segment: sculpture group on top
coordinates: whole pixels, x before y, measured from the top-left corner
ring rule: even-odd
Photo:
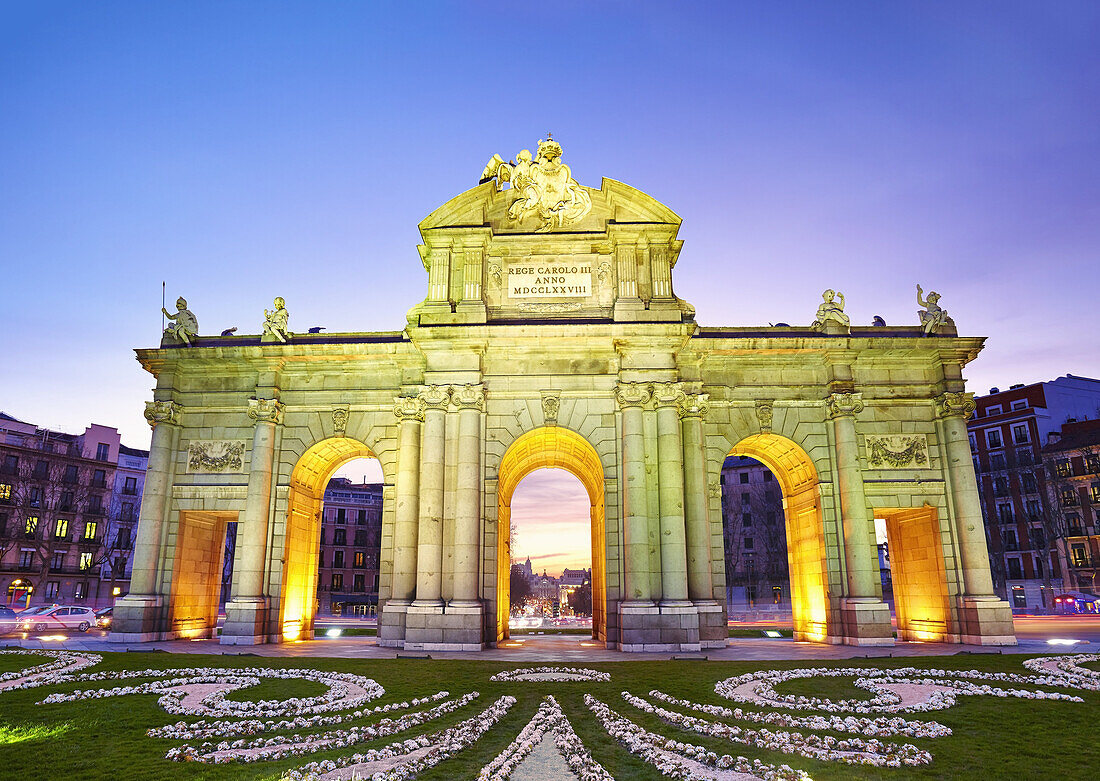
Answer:
[[[828,288],[822,295],[824,301],[818,307],[815,320],[810,327],[813,331],[829,333],[848,333],[850,329],[850,317],[844,312],[845,298],[843,294]],[[923,309],[918,312],[921,329],[925,335],[933,336],[942,328],[953,326],[953,321],[948,315],[947,311],[938,305],[940,294],[931,290],[925,299],[922,287],[917,284],[917,302]],[[872,326],[882,327],[887,324],[881,317],[876,315]]]
[[[497,189],[502,190],[505,183],[509,183],[519,196],[509,207],[508,215],[511,220],[520,222],[531,216],[536,216],[543,222],[535,231],[543,232],[577,223],[590,212],[592,204],[588,191],[572,178],[570,168],[561,162],[562,148],[548,133],[547,139],[539,141],[537,155],[532,159],[531,151],[524,149],[517,154],[517,161],[505,162],[499,154],[494,154],[482,172],[480,183],[495,180]]]
[[[164,337],[170,340],[182,342],[187,347],[194,347],[192,340],[198,337],[198,324],[197,317],[188,307],[186,299],[179,297],[176,303],[178,312],[172,313],[162,307],[162,313],[172,322],[164,331]],[[261,342],[277,341],[286,344],[293,335],[288,328],[289,314],[283,297],[275,297],[273,310],[264,309]],[[222,331],[221,336],[226,337],[234,335],[238,329],[233,327]],[[320,332],[321,328],[310,329],[310,333]]]

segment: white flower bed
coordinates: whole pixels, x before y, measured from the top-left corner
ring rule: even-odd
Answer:
[[[949,708],[955,704],[957,695],[986,695],[1041,700],[1083,701],[1079,697],[1059,693],[1016,689],[1004,689],[953,678],[980,678],[1036,684],[1041,682],[1035,677],[1001,673],[984,673],[977,671],[955,671],[906,667],[889,670],[870,668],[804,668],[779,671],[775,670],[754,672],[720,681],[715,687],[716,694],[731,700],[792,709],[863,713],[882,712],[920,712]],[[874,696],[869,700],[847,700],[835,701],[821,698],[778,694],[774,688],[776,684],[796,679],[814,677],[854,677],[854,685],[869,690]]]
[[[69,673],[92,666],[102,661],[102,656],[97,654],[79,653],[60,650],[46,650],[15,649],[0,651],[6,655],[44,656],[54,660],[42,664],[0,675],[0,690],[31,688],[31,683],[45,677]]]
[[[952,729],[934,721],[926,722],[905,720],[899,717],[880,717],[870,718],[850,716],[824,716],[818,715],[800,716],[774,711],[746,711],[740,708],[733,709],[675,698],[658,690],[650,690],[650,696],[670,704],[721,717],[792,728],[846,732],[872,737],[892,737],[900,735],[916,738],[932,738],[952,735]]]
[[[473,744],[502,718],[516,701],[513,697],[506,696],[500,698],[482,712],[446,730],[391,744],[382,748],[312,763],[286,773],[281,777],[287,781],[319,781],[340,778],[353,778],[368,773],[372,781],[403,781],[411,778]],[[411,755],[408,761],[399,763],[386,770],[375,772],[369,766],[402,755]]]
[[[834,737],[794,732],[777,732],[766,729],[747,729],[685,715],[656,706],[641,698],[622,692],[623,699],[635,707],[682,729],[762,749],[797,755],[818,760],[881,767],[894,767],[927,765],[931,762],[931,754],[910,744],[884,743],[876,739],[867,740],[860,738],[839,739]]]
[[[1023,662],[1025,667],[1041,674],[1035,681],[1045,684],[1100,692],[1100,671],[1082,667],[1082,663],[1100,661],[1100,654],[1077,654],[1065,656],[1047,657],[1028,659]]]
[[[645,730],[638,725],[613,711],[607,705],[586,693],[584,701],[606,732],[631,752],[652,765],[665,776],[677,779],[694,779],[700,777],[697,765],[717,771],[727,770],[767,781],[809,781],[809,776],[803,771],[793,769],[786,765],[777,766],[740,756],[720,755],[701,746],[673,740]]]
[[[440,691],[430,697],[416,698],[398,703],[389,703],[368,709],[357,710],[347,714],[303,716],[280,720],[208,721],[202,720],[190,723],[182,721],[172,724],[147,730],[148,737],[187,740],[215,737],[230,737],[240,735],[253,735],[265,732],[306,729],[324,726],[330,726],[382,713],[390,713],[436,702],[450,696],[448,691]]]
[[[397,719],[386,718],[373,725],[355,726],[345,730],[336,730],[310,735],[283,735],[246,741],[241,739],[232,742],[226,741],[216,744],[206,743],[197,748],[186,744],[168,751],[165,758],[180,761],[194,761],[218,764],[233,762],[246,763],[281,759],[292,756],[301,756],[323,750],[342,748],[391,736],[416,727],[464,707],[479,696],[479,692],[471,692],[459,698],[439,705],[429,710],[405,715]]]
[[[578,681],[601,682],[608,682],[611,678],[609,673],[583,668],[578,668],[551,666],[523,668],[497,673],[489,679],[494,682],[522,681],[543,682],[574,682]]]
[[[354,708],[384,695],[384,689],[372,679],[351,674],[306,669],[241,668],[178,668],[165,670],[147,670],[99,673],[71,676],[52,676],[50,683],[64,683],[141,678],[168,678],[139,684],[108,689],[77,690],[70,693],[50,695],[41,702],[48,704],[135,694],[162,694],[158,702],[163,709],[173,714],[195,716],[231,716],[273,718],[307,715]],[[324,694],[307,698],[292,698],[285,700],[239,701],[227,700],[226,694],[258,683],[264,678],[312,680],[329,688]],[[46,681],[40,679],[24,687],[45,685]]]
[[[583,781],[614,781],[613,777],[597,762],[585,748],[556,700],[551,696],[547,696],[534,716],[511,744],[488,765],[482,768],[478,777],[479,781],[506,781],[540,742],[546,738],[548,732],[553,736],[555,745],[575,775]]]

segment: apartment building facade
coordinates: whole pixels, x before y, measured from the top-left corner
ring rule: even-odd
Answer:
[[[1059,552],[1064,570],[1063,586],[1067,592],[1098,595],[1100,568],[1100,418],[1086,421],[1069,421],[1059,431],[1050,435],[1043,449],[1044,466],[1049,483],[1048,499],[1052,512],[1048,522],[1052,531],[1059,534]]]
[[[747,457],[731,456],[725,460],[721,473],[723,524],[723,538],[728,604],[731,615],[744,610],[776,610],[781,612],[790,609],[790,586],[785,522],[782,503],[782,492],[772,473],[760,462]]]
[[[122,445],[118,430],[93,423],[81,434],[71,434],[29,424],[0,412],[0,599],[17,609],[38,604],[69,602],[98,608],[112,604],[115,597],[128,592],[134,536],[149,453]]]
[[[1044,445],[1068,422],[1100,418],[1100,380],[1068,375],[1051,381],[1013,386],[1005,391],[995,388],[987,395],[976,398],[976,412],[968,423],[971,449],[980,492],[995,588],[1018,611],[1051,611],[1056,593],[1066,589],[1064,546],[1057,542],[1059,507],[1052,502],[1050,472],[1044,464]]]
[[[320,612],[335,615],[375,616],[377,612],[382,520],[382,484],[355,483],[345,478],[333,478],[324,492],[318,568],[318,597]]]

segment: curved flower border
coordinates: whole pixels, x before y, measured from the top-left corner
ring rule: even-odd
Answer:
[[[543,666],[503,671],[492,676],[489,680],[493,682],[521,681],[536,682],[577,682],[581,681],[598,682],[607,682],[611,680],[611,674],[591,669],[555,666]],[[538,675],[538,678],[527,677]]]

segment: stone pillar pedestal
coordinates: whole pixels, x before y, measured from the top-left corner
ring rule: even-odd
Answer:
[[[880,599],[873,597],[850,597],[841,599],[841,621],[843,629],[843,636],[840,640],[841,644],[859,646],[894,646],[894,640],[889,606]],[[826,642],[834,643],[839,639],[831,636],[826,638]]]
[[[695,601],[694,604],[698,613],[700,645],[702,649],[713,648],[725,648],[728,644],[728,629],[724,607],[714,600],[707,601]]]
[[[164,639],[164,628],[167,622],[167,613],[164,601],[160,596],[130,594],[115,601],[112,617],[111,631],[108,637],[109,642],[129,643],[136,642],[150,642]]]
[[[1009,603],[997,597],[964,597],[957,598],[956,603],[960,625],[960,641],[965,644],[996,646],[1017,646],[1011,609]]]
[[[220,645],[259,645],[267,642],[268,601],[262,597],[242,597],[233,599],[226,604],[226,619],[223,625]],[[294,639],[312,639],[312,627],[308,633],[304,632]]]

